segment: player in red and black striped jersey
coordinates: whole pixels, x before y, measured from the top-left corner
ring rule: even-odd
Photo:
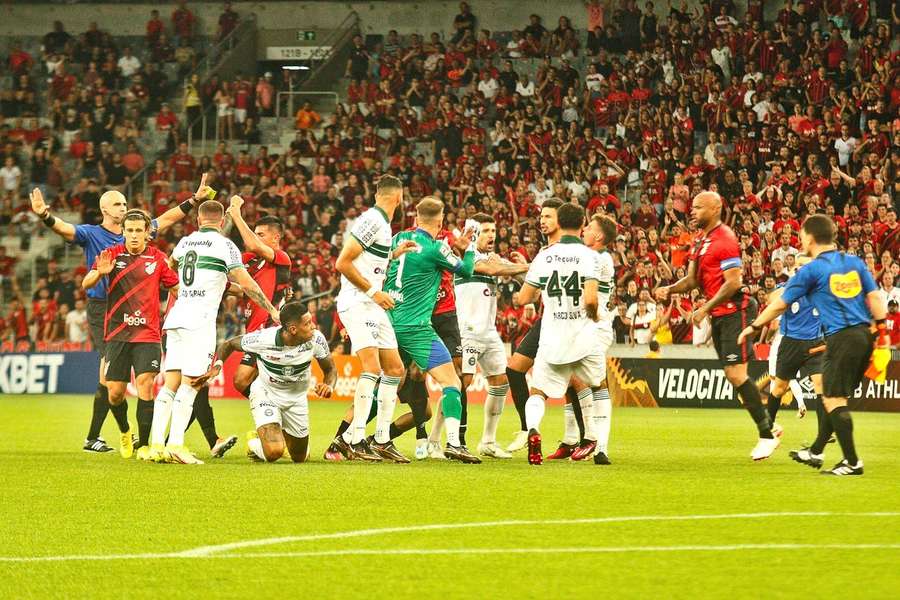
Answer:
[[[105,321],[105,375],[109,392],[109,402],[122,436],[121,455],[129,459],[134,449],[127,414],[125,392],[133,368],[139,397],[137,411],[139,447],[148,445],[153,412],[153,382],[160,369],[160,286],[168,288],[178,285],[178,275],[169,267],[167,256],[156,248],[148,245],[151,225],[150,217],[140,209],[126,212],[123,223],[124,244],[116,245],[102,251],[83,282],[83,288],[88,289],[107,279],[107,305]]]
[[[741,331],[757,317],[756,301],[743,289],[741,251],[737,238],[732,230],[721,221],[722,200],[718,193],[706,191],[694,197],[691,212],[700,233],[691,251],[687,276],[672,285],[658,288],[655,294],[660,301],[666,301],[671,292],[686,293],[697,287],[706,297],[706,303],[694,312],[693,322],[698,324],[711,315],[714,345],[726,377],[734,388],[756,424],[760,439],[750,455],[753,460],[761,460],[769,457],[779,445],[779,439],[773,435],[772,426],[768,413],[762,402],[758,388],[748,376],[748,362],[753,356],[752,340],[737,341]]]
[[[238,196],[233,196],[227,211],[241,236],[245,251],[242,255],[242,260],[247,270],[274,306],[278,307],[292,290],[290,285],[291,259],[280,247],[283,233],[283,226],[280,220],[275,217],[263,217],[256,224],[252,231],[239,212],[244,201]],[[235,374],[234,381],[235,388],[247,396],[251,385],[258,375],[255,355],[245,353]],[[250,299],[246,299],[244,305],[245,315],[247,319],[246,332],[252,332],[272,325],[269,313]]]

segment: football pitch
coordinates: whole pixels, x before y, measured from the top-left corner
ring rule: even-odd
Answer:
[[[798,422],[791,409],[783,410],[784,442],[772,459],[756,464],[748,459],[756,437],[749,417],[736,410],[614,409],[609,467],[565,461],[532,468],[520,452],[512,460],[474,465],[429,461],[407,465],[324,462],[321,457],[345,408],[329,401],[311,405],[312,455],[309,464],[251,464],[245,457],[244,433],[252,425],[245,401],[214,401],[219,432],[239,434],[241,441],[224,459],[197,466],[145,464],[81,451],[92,399],[81,396],[0,396],[0,512],[0,598],[117,597],[143,598],[293,596],[304,598],[412,598],[711,597],[898,597],[900,577],[900,414],[855,413],[857,444],[867,472],[859,478],[826,477],[789,459],[788,452],[814,437],[815,415]],[[553,450],[562,433],[562,410],[553,406],[544,419],[544,454]],[[498,438],[507,444],[519,422],[507,403]],[[481,405],[471,407],[470,448],[477,446],[482,420]],[[209,455],[196,424],[186,441],[205,461]],[[103,436],[117,449],[118,435],[110,415]],[[407,433],[397,445],[411,457],[413,436]],[[839,448],[828,445],[826,466],[839,461]]]

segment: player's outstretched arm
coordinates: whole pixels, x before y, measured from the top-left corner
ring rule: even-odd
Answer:
[[[244,201],[239,195],[235,195],[230,198],[230,203],[226,211],[226,215],[230,216],[242,239],[246,251],[251,252],[261,257],[267,262],[274,262],[275,258],[275,250],[263,243],[242,217],[241,210]]]
[[[256,282],[243,267],[233,269],[229,273],[229,278],[239,285],[243,291],[244,295],[254,301],[258,305],[266,310],[272,319],[276,324],[280,323],[279,312],[272,304]]]
[[[523,284],[518,293],[514,294],[513,301],[516,306],[523,306],[534,303],[540,298],[540,289],[527,282]]]
[[[323,373],[323,381],[316,385],[315,392],[320,398],[330,398],[333,392],[337,377],[337,371],[331,354],[322,358],[316,358],[317,362]]]
[[[46,226],[67,241],[72,242],[75,238],[76,231],[75,226],[51,215],[49,208],[45,202],[43,195],[39,188],[34,188],[30,195],[31,206],[32,210],[42,221]]]
[[[745,339],[752,339],[766,325],[780,316],[787,309],[788,305],[780,296],[767,305],[764,311],[747,327],[740,334],[738,340],[739,344],[743,343]]]
[[[696,261],[691,261],[688,266],[688,270],[686,276],[669,286],[664,286],[660,287],[655,290],[655,295],[658,300],[663,301],[667,300],[670,293],[681,293],[690,291],[698,286],[696,275]]]
[[[82,282],[82,288],[86,290],[90,289],[97,285],[102,279],[112,271],[114,264],[114,259],[108,249],[102,251],[96,260],[93,268],[85,277]]]
[[[217,359],[207,372],[194,380],[192,386],[198,389],[202,387],[217,376],[222,370],[224,363],[233,352],[241,350],[242,336],[237,336],[222,342],[217,349],[216,355]]]
[[[364,249],[361,243],[355,237],[349,236],[336,261],[335,268],[355,287],[368,295],[380,306],[386,310],[393,308],[395,303],[389,295],[379,290],[373,290],[371,282],[362,275],[352,262],[360,256]],[[403,244],[397,244],[399,248]]]
[[[194,195],[189,199],[159,215],[156,219],[158,227],[157,232],[162,232],[181,220],[190,213],[194,206],[208,198],[212,189],[206,185],[207,179],[207,174],[203,173],[200,184]]]
[[[512,263],[491,258],[493,259],[481,260],[474,264],[474,272],[480,274],[491,276],[508,277],[516,276],[527,272],[529,268],[529,264],[522,264]]]

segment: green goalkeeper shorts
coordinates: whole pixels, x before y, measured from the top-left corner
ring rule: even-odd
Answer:
[[[430,325],[407,329],[395,329],[395,333],[401,358],[406,367],[413,361],[424,372],[452,361],[449,351]]]

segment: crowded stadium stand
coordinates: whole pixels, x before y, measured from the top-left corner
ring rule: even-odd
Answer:
[[[294,295],[308,300],[319,327],[338,351],[342,343],[335,324],[333,296],[338,285],[334,262],[350,224],[373,202],[373,183],[383,172],[399,176],[408,188],[396,230],[411,226],[416,201],[432,193],[448,203],[447,228],[457,230],[475,212],[493,213],[498,223],[497,254],[534,257],[542,244],[536,220],[542,203],[553,196],[614,217],[620,227],[613,254],[617,270],[615,330],[618,342],[704,345],[709,343],[709,322],[696,326],[690,320],[697,293],[657,306],[648,291],[684,275],[691,239],[690,200],[701,189],[717,190],[725,200],[726,219],[741,239],[745,283],[763,306],[769,292],[796,270],[799,225],[808,214],[826,213],[838,223],[843,248],[865,259],[891,303],[894,344],[900,344],[900,233],[896,204],[900,190],[900,11],[894,2],[854,0],[653,2],[598,1],[545,3],[538,14],[509,14],[505,27],[490,29],[479,17],[480,3],[461,3],[456,17],[425,29],[378,30],[343,4],[340,24],[295,23],[295,43],[277,42],[244,3],[215,5],[219,16],[198,21],[196,3],[176,2],[146,13],[146,34],[118,36],[116,24],[99,20],[83,31],[72,31],[60,20],[43,36],[6,37],[0,83],[2,197],[0,201],[0,338],[3,350],[87,345],[82,253],[49,234],[30,209],[28,191],[39,186],[57,214],[72,222],[99,222],[98,194],[111,187],[125,192],[131,205],[157,214],[189,197],[205,171],[222,201],[240,193],[248,223],[275,214],[287,224],[286,250],[293,260]],[[512,307],[515,280],[502,284],[497,324],[505,340],[515,345],[536,317],[533,307]],[[240,333],[244,314],[232,297],[220,311],[223,336]],[[186,219],[156,241],[167,252],[193,225]]]

